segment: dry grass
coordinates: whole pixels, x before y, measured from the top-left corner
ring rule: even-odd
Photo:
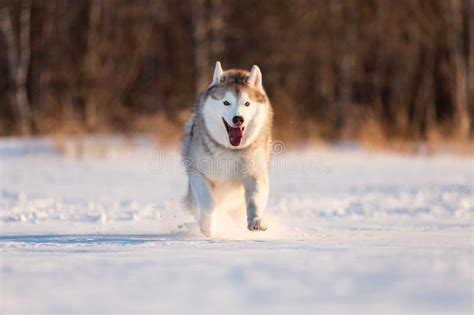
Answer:
[[[427,138],[419,141],[408,139],[401,134],[396,136],[387,136],[383,124],[370,114],[353,113],[359,117],[350,120],[358,124],[347,124],[337,137],[328,139],[327,135],[331,133],[332,127],[323,123],[316,123],[310,120],[300,121],[294,114],[280,115],[276,114],[273,132],[273,139],[285,142],[286,146],[314,145],[320,147],[329,146],[335,142],[341,141],[358,143],[368,150],[377,151],[395,151],[410,154],[434,154],[448,151],[470,156],[474,156],[474,139],[463,139],[446,135],[445,128],[431,129]],[[86,144],[85,140],[89,134],[112,135],[118,134],[109,127],[103,127],[100,131],[92,133],[88,132],[85,124],[79,121],[73,114],[66,119],[55,119],[48,117],[37,117],[37,125],[43,134],[51,135],[59,151],[65,154],[81,158],[87,153],[96,156],[106,156],[108,151],[106,141],[96,141]],[[190,114],[190,110],[184,110],[175,115],[171,116],[165,113],[148,116],[142,116],[132,119],[130,129],[134,132],[126,133],[120,132],[132,150],[134,145],[131,135],[138,133],[150,134],[154,136],[161,146],[176,149],[179,145],[183,127]]]

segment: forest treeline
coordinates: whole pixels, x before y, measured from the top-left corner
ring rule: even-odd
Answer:
[[[0,0],[0,135],[94,132],[120,132],[149,131],[165,136],[178,131],[198,92],[209,83],[214,62],[219,59],[225,68],[249,68],[256,63],[262,68],[264,84],[275,108],[275,131],[278,137],[296,138],[351,139],[371,138],[377,141],[423,141],[433,139],[469,140],[473,137],[474,96],[474,0],[402,0],[398,1],[368,0],[284,0],[262,1],[238,0],[158,0],[154,1],[94,0]]]

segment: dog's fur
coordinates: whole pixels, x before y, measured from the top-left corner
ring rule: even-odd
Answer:
[[[231,207],[246,209],[248,230],[267,230],[262,215],[267,202],[269,191],[268,171],[271,153],[271,129],[273,113],[269,100],[263,88],[261,71],[255,64],[250,72],[243,70],[231,70],[223,71],[218,61],[214,70],[213,80],[206,90],[199,96],[190,119],[186,125],[182,141],[182,158],[189,178],[188,193],[185,199],[185,205],[197,215],[201,232],[207,236],[213,236],[216,226],[216,212],[224,210],[224,206],[231,201]],[[238,145],[231,143],[231,135],[223,120],[232,128],[236,126],[232,121],[235,115],[245,118],[242,126],[243,135]]]

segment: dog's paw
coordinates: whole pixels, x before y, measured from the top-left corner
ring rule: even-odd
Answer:
[[[264,222],[262,218],[253,218],[248,224],[248,230],[253,231],[263,231],[267,230],[267,226]]]
[[[210,215],[206,213],[201,213],[201,215],[199,221],[199,226],[202,233],[204,235],[207,237],[211,237],[214,236],[214,233],[216,229],[216,212],[214,212],[210,214]]]
[[[212,237],[214,233],[214,225],[213,225],[211,220],[201,220],[199,223],[200,230],[203,235],[207,237]]]
[[[200,230],[203,235],[207,237],[212,237],[214,233],[213,232],[214,229],[213,228],[211,224],[201,223],[200,226]]]
[[[200,229],[202,234],[207,237],[212,237],[213,235],[213,231],[210,229],[201,227]]]

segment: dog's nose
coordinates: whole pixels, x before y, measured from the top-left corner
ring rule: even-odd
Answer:
[[[244,120],[245,119],[241,116],[234,116],[232,120],[232,123],[233,121],[234,125],[239,126],[243,124]]]

